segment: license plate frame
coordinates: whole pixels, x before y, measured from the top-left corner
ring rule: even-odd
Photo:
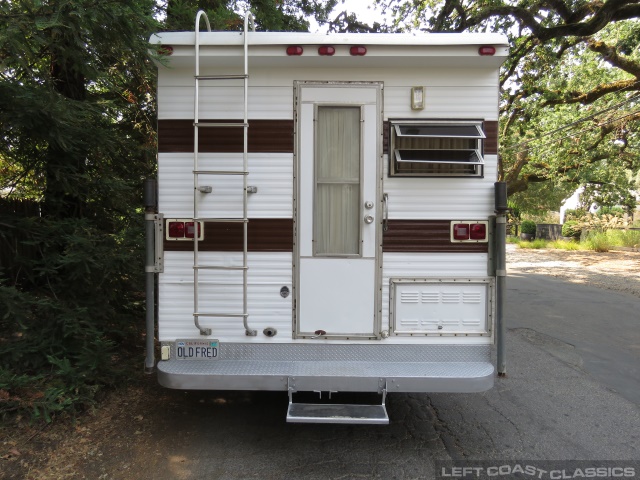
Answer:
[[[220,357],[220,345],[219,340],[215,339],[205,340],[183,339],[175,340],[175,353],[177,361],[178,360],[218,361]]]

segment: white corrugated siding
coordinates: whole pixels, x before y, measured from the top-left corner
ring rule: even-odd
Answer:
[[[498,120],[498,93],[496,69],[345,69],[309,68],[297,70],[255,69],[250,69],[249,117],[257,119],[293,119],[293,80],[384,81],[384,118],[460,118]],[[493,213],[493,186],[497,170],[497,155],[486,155],[484,178],[387,178],[388,161],[385,155],[383,191],[389,195],[389,219],[484,219]],[[202,325],[213,326],[214,336],[226,341],[291,342],[292,323],[291,296],[284,300],[279,293],[282,285],[291,288],[292,253],[249,253],[249,309],[251,327],[259,331],[258,337],[246,337],[240,319],[202,319]],[[189,252],[165,252],[165,273],[160,275],[160,341],[168,341],[177,338],[198,338],[198,331],[193,325],[193,255]],[[382,286],[383,330],[389,327],[389,277],[486,277],[487,254],[441,253],[419,254],[385,253]],[[249,218],[292,218],[293,188],[293,154],[255,154],[249,154],[249,185],[258,186],[258,194],[249,196]],[[191,216],[193,197],[192,153],[160,153],[159,157],[160,211],[168,217],[186,217]],[[159,119],[193,119],[193,73],[189,71],[160,69],[159,86]],[[200,185],[211,185],[214,193],[203,196],[201,216],[238,217],[237,205],[241,205],[241,177],[203,178]],[[237,83],[221,83],[218,88],[210,83],[202,89],[201,118],[242,118],[242,89]],[[235,309],[242,302],[237,273],[209,272],[204,280],[201,310],[219,308]],[[232,163],[241,164],[241,154],[200,154],[200,169],[231,168]],[[410,109],[410,86],[426,86],[427,108],[417,112]],[[386,339],[391,343],[461,343],[461,339],[402,338]],[[206,253],[201,254],[207,262],[219,259],[239,261],[240,254]],[[278,328],[278,336],[268,340],[261,332],[267,326]],[[472,343],[485,343],[489,339],[463,339]],[[202,74],[217,73],[208,70]]]
[[[420,219],[443,220],[482,220],[493,214],[495,206],[494,199],[494,185],[497,175],[497,156],[493,155],[485,156],[484,178],[422,178],[390,177],[386,175],[388,168],[387,156],[385,155],[384,178],[383,191],[388,194],[388,203],[389,219]]]
[[[487,269],[488,255],[481,253],[383,253],[382,290],[382,330],[389,330],[389,278],[403,278],[407,279],[418,278],[454,278],[487,277]],[[479,343],[488,342],[490,339],[478,339]]]
[[[490,69],[473,70],[464,68],[447,70],[447,75],[442,70],[404,69],[397,71],[387,69],[331,70],[309,68],[295,71],[271,71],[262,69],[250,72],[250,81],[248,110],[250,119],[293,119],[293,79],[315,81],[385,81],[385,118],[399,117],[446,118],[461,118],[497,120],[498,91],[496,70]],[[181,70],[168,72],[161,69],[158,90],[158,114],[160,119],[192,119],[194,112],[194,81],[192,72]],[[243,87],[239,81],[202,82],[200,90],[200,118],[223,119],[243,119]],[[421,111],[413,111],[410,107],[410,86],[426,86],[426,109]],[[220,72],[205,72],[211,74]]]
[[[249,157],[249,166],[248,185],[258,187],[258,193],[248,195],[248,218],[292,218],[293,154],[251,153]],[[190,217],[193,213],[193,153],[160,153],[158,158],[159,204],[159,211],[167,217]],[[199,180],[201,186],[212,186],[213,190],[211,194],[200,194],[200,203],[199,216],[204,217],[216,217],[227,218],[242,217],[242,189],[243,181],[241,176],[226,176],[200,175]],[[199,153],[199,170],[242,170],[242,154]]]
[[[268,326],[278,329],[276,340],[292,339],[292,294],[285,298],[280,295],[281,287],[286,286],[292,291],[292,253],[248,253],[248,309],[250,326],[259,332],[259,337],[246,337],[241,318],[200,318],[200,325],[213,328],[213,338],[222,338],[226,341],[266,340],[261,331]],[[179,338],[199,338],[199,333],[193,321],[193,252],[165,252],[165,272],[159,276],[159,341],[172,341]],[[233,271],[200,271],[199,276],[199,311],[210,313],[242,313],[242,273]],[[204,264],[242,266],[242,253],[225,253],[199,252],[199,263]]]

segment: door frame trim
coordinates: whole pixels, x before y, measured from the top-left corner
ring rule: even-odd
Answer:
[[[382,327],[382,236],[383,230],[382,226],[383,159],[383,98],[384,82],[378,81],[365,82],[353,81],[306,81],[294,80],[293,97],[294,135],[293,172],[293,252],[292,293],[293,297],[292,308],[292,339],[335,340],[379,340],[383,338]],[[299,328],[300,324],[298,315],[300,300],[300,260],[299,223],[300,155],[300,129],[302,97],[302,90],[309,88],[370,88],[376,91],[376,134],[375,149],[376,163],[375,168],[376,188],[376,198],[374,210],[376,227],[375,244],[375,256],[374,303],[373,335],[368,334],[356,335],[311,335],[300,333]],[[362,162],[364,169],[367,163],[363,157]],[[331,101],[332,106],[340,103]]]

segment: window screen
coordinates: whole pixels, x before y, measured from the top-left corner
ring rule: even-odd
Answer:
[[[405,176],[465,176],[482,177],[484,163],[481,151],[482,141],[485,137],[480,122],[399,122],[391,124],[390,175]]]

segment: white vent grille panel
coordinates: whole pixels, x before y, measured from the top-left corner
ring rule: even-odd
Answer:
[[[491,282],[487,279],[391,279],[392,325],[394,335],[420,335],[443,336],[458,335],[462,336],[473,335],[489,335],[490,315],[488,300]]]

